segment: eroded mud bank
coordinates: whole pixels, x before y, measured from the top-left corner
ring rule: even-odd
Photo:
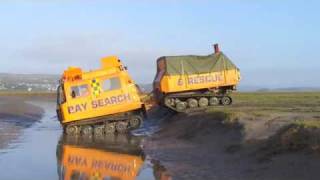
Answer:
[[[162,129],[151,137],[147,138],[144,144],[145,152],[155,159],[160,160],[162,164],[166,167],[174,179],[281,179],[317,179],[320,174],[318,170],[320,168],[319,157],[314,151],[309,151],[308,144],[305,144],[306,148],[301,148],[297,149],[291,148],[290,142],[295,141],[289,137],[284,129],[291,131],[289,127],[292,123],[290,118],[284,116],[277,119],[247,114],[245,115],[240,115],[221,112],[214,112],[212,113],[199,113],[190,115],[182,114],[178,114],[166,120],[162,125]],[[292,138],[296,138],[299,135],[295,134]],[[287,141],[283,141],[285,136]]]

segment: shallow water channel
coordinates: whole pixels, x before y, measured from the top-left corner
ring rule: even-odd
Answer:
[[[151,160],[144,153],[140,145],[144,136],[123,135],[103,137],[89,137],[87,138],[64,136],[58,121],[55,117],[55,103],[38,102],[33,104],[40,106],[45,110],[45,114],[41,120],[30,127],[22,130],[17,138],[10,141],[10,144],[0,149],[0,179],[17,180],[23,179],[27,180],[36,179],[139,179],[143,180],[158,179],[164,171],[163,167]]]

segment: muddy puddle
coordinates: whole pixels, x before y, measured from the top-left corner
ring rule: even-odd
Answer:
[[[20,180],[21,179],[29,180],[34,179],[131,179],[138,179],[145,180],[169,178],[166,174],[166,169],[157,162],[152,160],[144,152],[140,144],[144,139],[146,134],[150,134],[158,129],[152,124],[145,124],[142,130],[137,130],[134,135],[123,135],[104,137],[90,137],[84,138],[78,137],[64,136],[61,130],[59,123],[56,119],[55,114],[55,104],[46,102],[32,102],[46,111],[40,121],[34,123],[31,127],[23,128],[18,128],[19,132],[14,133],[14,140],[8,141],[8,143],[0,148],[0,179]],[[0,128],[12,128],[10,124],[3,123]]]

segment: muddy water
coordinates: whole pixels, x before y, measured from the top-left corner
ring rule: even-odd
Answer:
[[[63,136],[60,126],[55,117],[55,103],[35,102],[32,103],[42,107],[45,111],[43,118],[32,126],[22,130],[17,138],[8,145],[0,149],[0,179],[17,180],[24,179],[28,180],[35,179],[90,179],[94,178],[99,179],[155,179],[162,174],[163,168],[158,164],[154,164],[143,151],[140,146],[141,141],[143,141],[143,136],[138,137],[130,135],[126,136],[96,137],[83,138]]]

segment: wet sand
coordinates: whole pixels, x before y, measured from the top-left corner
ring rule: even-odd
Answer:
[[[22,124],[24,120],[25,121],[35,121],[39,120],[42,116],[44,112],[42,108],[27,102],[27,101],[31,99],[28,98],[16,96],[1,96],[0,99],[0,119],[20,119]]]
[[[31,97],[17,96],[0,96],[0,149],[6,148],[9,144],[20,136],[22,132],[22,130],[31,126],[36,122],[40,120],[43,115],[44,111],[41,107],[32,104],[27,102]]]

